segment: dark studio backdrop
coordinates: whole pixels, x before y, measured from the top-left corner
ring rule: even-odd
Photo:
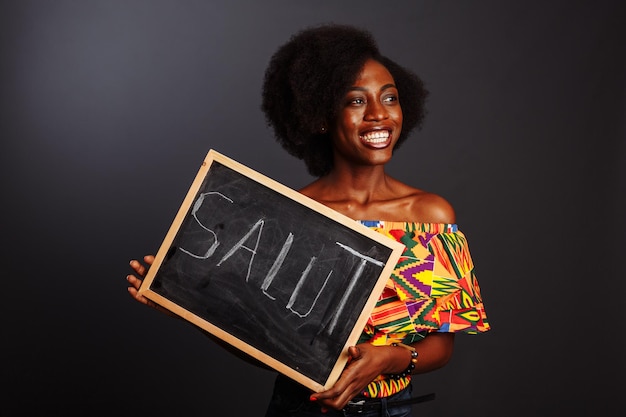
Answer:
[[[431,93],[425,125],[400,150],[388,170],[402,181],[443,195],[456,207],[459,226],[468,237],[492,330],[484,335],[458,335],[454,357],[444,369],[415,378],[415,395],[436,392],[437,400],[414,406],[417,416],[624,416],[624,289],[625,129],[625,16],[623,2],[404,1],[390,2],[346,1],[41,1],[1,1],[0,6],[0,112],[2,204],[1,257],[2,416],[87,415],[98,413],[146,416],[263,416],[275,374],[249,365],[217,347],[192,327],[134,302],[125,291],[129,260],[156,251],[209,147],[295,189],[311,181],[302,163],[285,153],[275,142],[260,110],[260,83],[270,56],[291,34],[304,27],[327,22],[356,24],[373,31],[383,52],[420,74]]]

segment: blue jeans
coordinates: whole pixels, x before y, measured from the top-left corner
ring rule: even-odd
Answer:
[[[280,374],[276,379],[273,392],[265,417],[411,417],[411,405],[395,406],[388,406],[389,402],[408,399],[411,397],[411,385],[406,389],[387,398],[382,398],[380,408],[376,410],[371,410],[360,412],[349,412],[341,410],[328,409],[326,413],[322,413],[321,408],[319,404],[309,399],[311,391],[307,388]],[[357,403],[359,400],[372,401],[371,399],[357,397],[351,401]]]

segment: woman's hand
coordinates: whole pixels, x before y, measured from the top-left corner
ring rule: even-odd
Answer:
[[[137,301],[143,304],[147,305],[168,315],[175,316],[173,313],[149,299],[138,293],[142,280],[146,275],[147,271],[154,261],[154,255],[146,255],[143,259],[146,265],[134,259],[129,262],[136,275],[129,274],[126,278],[129,284],[128,289],[129,294]]]
[[[380,374],[396,374],[406,370],[411,361],[411,354],[408,349],[398,346],[374,346],[369,343],[364,343],[349,348],[350,359],[341,376],[332,388],[322,392],[311,394],[311,400],[320,402],[323,408],[343,409],[352,398],[361,393],[364,388]],[[454,333],[442,333],[434,332],[412,345],[418,352],[418,361],[412,373],[417,374],[429,372],[442,367],[447,364],[453,354],[454,340]]]
[[[369,343],[364,343],[349,348],[350,360],[339,379],[331,389],[318,393],[314,393],[311,397],[311,401],[319,401],[323,407],[331,408],[340,410],[347,405],[348,401],[360,393],[367,385],[388,368],[389,361],[392,361],[390,355],[395,354],[395,348],[388,346],[374,346]],[[389,350],[394,349],[394,353]]]

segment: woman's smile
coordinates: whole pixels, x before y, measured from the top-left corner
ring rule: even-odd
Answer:
[[[363,143],[369,146],[377,148],[385,147],[390,144],[391,135],[391,131],[386,129],[380,130],[375,130],[363,133],[359,135],[359,136]]]

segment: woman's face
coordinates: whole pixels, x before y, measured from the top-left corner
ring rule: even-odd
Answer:
[[[393,78],[387,69],[377,61],[370,59],[365,63],[354,84],[345,96],[336,121],[331,131],[336,158],[341,158],[352,164],[363,165],[377,165],[387,163],[391,157],[393,149],[399,138],[402,126],[403,117],[396,86]]]

